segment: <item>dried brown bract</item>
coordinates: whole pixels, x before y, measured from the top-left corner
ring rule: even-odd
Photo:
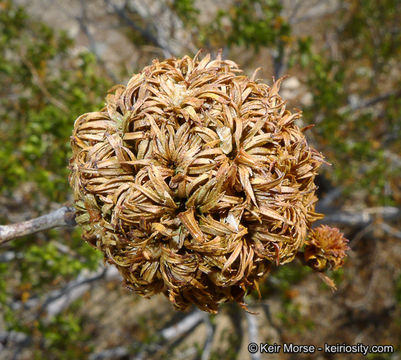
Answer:
[[[319,271],[323,271],[329,269],[337,269],[343,265],[346,253],[349,249],[348,245],[348,241],[339,230],[340,229],[330,227],[325,225],[321,225],[310,232],[305,248],[304,255],[305,262],[313,269]]]
[[[322,217],[313,210],[316,202],[314,178],[322,161],[322,155],[309,146],[302,132],[293,122],[302,115],[286,110],[285,103],[278,93],[280,80],[271,87],[244,75],[234,62],[218,58],[212,61],[208,55],[201,59],[186,56],[180,59],[157,60],[130,79],[127,86],[119,85],[110,90],[105,107],[101,111],[84,114],[76,120],[71,142],[73,151],[70,181],[74,191],[79,224],[83,227],[85,240],[102,251],[108,262],[116,265],[125,280],[125,284],[137,293],[147,296],[163,292],[178,309],[186,309],[191,303],[208,312],[217,312],[219,302],[235,301],[243,305],[243,298],[273,266],[290,262],[303,245],[313,222]]]

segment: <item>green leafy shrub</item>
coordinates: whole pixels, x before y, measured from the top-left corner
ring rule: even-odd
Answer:
[[[70,154],[69,138],[75,118],[80,114],[100,106],[109,83],[99,72],[93,55],[85,51],[76,55],[71,54],[73,42],[65,33],[57,33],[46,25],[31,21],[22,8],[13,6],[10,2],[5,2],[5,11],[0,12],[0,81],[1,86],[0,115],[2,119],[0,137],[0,175],[1,191],[3,195],[9,195],[24,182],[34,183],[34,192],[40,191],[49,201],[65,202],[69,191],[67,181],[67,167]]]

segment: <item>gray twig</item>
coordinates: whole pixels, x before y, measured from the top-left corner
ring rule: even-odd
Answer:
[[[341,4],[337,6],[333,7],[328,6],[327,1],[318,1],[314,6],[310,6],[307,12],[302,16],[298,17],[294,17],[290,19],[290,23],[293,27],[293,25],[305,22],[315,21],[327,16],[331,15],[342,9],[346,9],[348,6]]]
[[[15,302],[11,305],[13,310],[23,309],[25,311],[40,306],[40,310],[47,313],[47,317],[49,318],[58,314],[68,307],[71,303],[82,296],[85,292],[89,290],[92,283],[99,280],[104,279],[108,281],[119,279],[119,274],[117,269],[113,266],[105,268],[104,265],[100,265],[98,269],[95,271],[90,272],[85,269],[77,276],[77,278],[71,281],[61,288],[50,292],[42,302],[38,297],[29,299],[27,302],[23,303],[19,302]]]
[[[368,99],[360,101],[357,101],[353,104],[347,105],[339,109],[339,113],[342,114],[346,113],[348,111],[354,111],[361,110],[366,108],[371,107],[377,104],[388,100],[392,97],[397,97],[401,96],[401,91],[399,90],[397,91],[393,91],[383,94],[381,94],[375,97]]]
[[[147,358],[147,351],[156,351],[161,348],[161,344],[183,336],[196,327],[209,315],[197,309],[186,316],[182,320],[171,326],[161,330],[158,335],[159,340],[155,343],[149,345],[137,344],[140,348],[139,352],[134,355],[131,359],[139,360]],[[127,357],[131,352],[130,347],[123,347],[119,346],[114,348],[104,350],[90,355],[88,360],[98,360],[109,359],[111,354],[117,353]]]
[[[95,55],[97,61],[105,70],[113,82],[116,83],[118,82],[117,78],[113,72],[111,71],[102,58],[99,53],[97,43],[93,35],[90,30],[88,25],[89,21],[87,11],[87,7],[88,3],[84,0],[80,0],[81,8],[81,15],[75,17],[82,31],[86,36],[88,40],[89,44],[89,48],[91,52]]]
[[[248,339],[250,343],[254,343],[259,344],[259,337],[257,319],[255,315],[248,312],[245,312],[248,325]],[[250,353],[250,356],[251,360],[260,360],[260,354],[261,353],[258,352],[254,353]]]
[[[202,353],[201,360],[208,360],[210,357],[211,352],[215,333],[216,328],[215,324],[212,323],[210,319],[210,315],[209,315],[207,316],[206,316],[204,321],[206,326],[206,332],[207,336],[203,347],[203,351]]]
[[[344,225],[358,226],[366,225],[372,222],[376,216],[380,216],[384,220],[392,220],[401,217],[401,209],[397,207],[388,206],[386,207],[380,207],[368,208],[359,213],[355,213],[340,211],[330,214],[320,221],[322,223],[334,223]]]
[[[201,322],[208,315],[200,310],[196,310],[185,317],[179,322],[175,324],[170,327],[163,329],[160,333],[161,338],[164,340],[171,340],[187,332],[193,328]]]
[[[399,231],[395,229],[389,225],[385,223],[382,223],[380,226],[383,231],[399,239],[401,239],[401,231]]]
[[[322,199],[318,201],[316,208],[316,211],[325,213],[334,206],[332,206],[334,202],[334,201],[340,197],[342,193],[342,188],[338,187],[329,191]]]
[[[126,347],[122,346],[118,346],[113,348],[104,350],[89,356],[89,360],[108,360],[116,358],[118,359],[129,356],[129,349]]]
[[[156,37],[148,31],[140,26],[128,16],[124,10],[109,0],[104,0],[106,5],[110,6],[118,17],[126,23],[130,27],[136,31],[140,33],[143,38],[154,45],[155,45],[162,49],[165,53],[166,57],[172,56],[172,51],[167,44],[162,44],[157,37]]]
[[[24,333],[20,332],[12,331],[7,331],[5,332],[0,332],[0,351],[2,346],[6,346],[9,343],[20,343],[24,342],[28,339],[28,335]]]
[[[0,225],[0,245],[17,238],[53,228],[60,227],[75,226],[75,209],[71,207],[64,207],[34,219],[19,223],[8,225]]]
[[[120,278],[118,270],[113,266],[105,268],[102,264],[96,272],[81,272],[77,278],[69,283],[62,289],[53,291],[47,298],[42,307],[46,312],[48,317],[55,316],[65,309],[74,301],[82,296],[85,292],[89,290],[93,282],[102,279],[109,280],[107,281],[118,279]]]
[[[20,253],[16,253],[12,251],[6,251],[1,253],[0,254],[0,263],[6,263],[11,261],[17,258],[21,258],[24,256]]]

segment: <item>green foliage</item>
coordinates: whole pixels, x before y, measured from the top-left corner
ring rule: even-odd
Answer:
[[[0,181],[3,185],[1,191],[9,194],[21,184],[28,181],[34,184],[34,196],[38,197],[38,191],[45,195],[51,201],[64,202],[68,193],[67,179],[68,175],[67,165],[70,156],[69,138],[74,120],[79,114],[98,108],[109,84],[103,77],[98,76],[94,56],[89,53],[82,53],[72,57],[69,52],[74,42],[64,33],[56,33],[44,24],[32,22],[21,7],[13,7],[10,3],[6,3],[6,11],[0,12],[0,80],[1,87],[0,114],[2,120],[0,136]]]
[[[401,53],[401,40],[399,23],[395,18],[401,14],[401,5],[398,1],[386,0],[378,6],[375,1],[344,1],[345,8],[350,9],[338,15],[345,17],[345,23],[339,33],[337,53],[335,57],[326,49],[317,50],[311,38],[300,38],[291,58],[291,65],[300,65],[306,75],[306,83],[308,90],[313,96],[313,103],[304,109],[304,117],[308,123],[316,124],[314,131],[321,150],[334,165],[327,175],[335,184],[344,186],[348,192],[366,189],[369,193],[367,200],[372,203],[394,204],[394,197],[388,189],[395,187],[401,174],[400,168],[395,167],[389,151],[397,154],[401,153],[400,129],[401,103],[397,91],[401,84],[399,77],[389,78],[389,73],[395,73],[401,70],[397,60]],[[334,24],[326,28],[336,31]]]
[[[372,0],[343,0],[343,3],[348,9],[342,13],[346,19],[345,25],[342,34],[346,43],[344,44],[345,56],[350,56],[352,60],[362,60],[368,67],[372,67],[377,74],[391,72],[391,68],[388,63],[392,60],[398,60],[401,53],[401,37],[399,19],[401,11],[401,3],[397,0],[384,0],[379,2]],[[377,81],[372,74],[370,77],[372,85]],[[357,49],[353,46],[358,43]]]
[[[281,291],[286,291],[290,289],[294,285],[302,281],[312,271],[309,267],[300,265],[295,263],[290,263],[285,266],[281,266],[271,273],[271,279],[272,285],[276,287]]]
[[[273,294],[279,294],[283,299],[287,297],[288,293],[293,286],[299,283],[309,275],[312,271],[309,267],[300,265],[299,263],[289,263],[284,266],[280,266],[272,270],[272,271],[266,279],[266,281],[262,282],[259,286],[260,293],[262,298],[267,298]],[[259,295],[256,290],[251,293],[251,295],[254,299],[258,299]]]
[[[195,7],[195,1],[193,0],[173,0],[172,6],[175,11],[185,24],[193,24],[197,22],[197,15],[199,14],[199,10]]]
[[[96,269],[102,257],[100,253],[95,251],[88,245],[82,242],[79,230],[75,230],[71,237],[66,233],[63,240],[68,242],[68,248],[62,253],[58,247],[56,242],[38,243],[26,248],[26,244],[24,245],[24,261],[19,264],[18,272],[21,274],[21,281],[26,282],[31,284],[33,290],[42,286],[47,283],[51,283],[57,281],[70,279],[76,277],[81,270],[85,269],[92,270]],[[54,234],[54,239],[58,235]]]
[[[300,311],[300,305],[295,303],[289,297],[283,301],[283,305],[282,310],[276,316],[282,321],[282,326],[288,330],[293,333],[302,333],[308,329],[312,329],[315,325],[314,321],[310,319],[303,316]]]
[[[85,332],[83,328],[84,322],[84,318],[78,316],[71,311],[67,313],[58,315],[49,322],[45,322],[40,320],[35,322],[33,332],[41,335],[45,346],[37,346],[33,353],[34,355],[34,359],[56,359],[65,360],[81,358],[86,358],[85,355],[89,354],[92,349],[88,344],[90,340],[90,334]]]
[[[79,114],[99,108],[110,82],[102,76],[92,54],[87,52],[72,54],[73,41],[64,33],[56,32],[44,24],[32,21],[27,15],[23,8],[15,6],[12,2],[1,2],[0,21],[0,130],[0,196],[4,199],[12,199],[29,183],[29,192],[25,197],[24,210],[47,209],[54,202],[65,202],[70,194],[68,182],[68,162],[70,155],[69,139],[74,121]],[[72,232],[55,230],[42,234],[41,238],[34,236],[17,240],[8,246],[8,250],[17,254],[17,260],[0,265],[0,301],[7,330],[31,332],[32,326],[21,313],[13,311],[11,305],[14,301],[23,303],[36,294],[43,293],[75,277],[82,269],[96,269],[102,256],[82,242],[79,229]],[[75,358],[65,344],[73,344],[80,337],[79,320],[69,316],[60,315],[50,326],[39,328],[46,340],[57,354],[49,357],[41,352],[36,358]],[[18,255],[23,253],[23,262]],[[13,288],[12,283],[20,284]]]
[[[200,47],[223,48],[231,48],[234,46],[242,46],[251,49],[256,52],[265,47],[273,48],[280,53],[284,50],[284,46],[291,42],[290,31],[290,27],[287,21],[281,16],[282,6],[280,1],[276,0],[247,0],[239,2],[234,2],[231,7],[226,10],[219,9],[213,19],[205,24],[200,24],[197,20],[195,16],[199,11],[194,5],[194,0],[181,0],[179,1],[174,1],[176,12],[183,18],[187,18],[184,22],[191,29],[196,29],[194,42]]]
[[[235,45],[242,45],[248,47],[253,47],[256,51],[263,47],[269,47],[275,45],[280,41],[289,39],[290,28],[288,23],[280,16],[282,9],[281,2],[276,0],[246,0],[238,3],[226,13],[220,12],[218,16],[218,21],[222,21],[226,17],[231,25],[231,30],[227,35],[225,41],[228,46]]]

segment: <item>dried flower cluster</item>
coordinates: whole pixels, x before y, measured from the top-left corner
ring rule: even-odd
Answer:
[[[329,269],[335,270],[343,265],[347,250],[349,250],[348,241],[338,229],[329,227],[325,225],[322,225],[310,231],[306,244],[304,252],[304,258],[306,263],[312,268],[317,271],[323,271]]]
[[[178,309],[186,309],[191,303],[208,312],[216,312],[220,302],[235,301],[243,305],[243,298],[274,265],[291,262],[303,245],[313,222],[322,217],[313,210],[316,202],[314,179],[323,157],[308,144],[303,133],[293,122],[302,115],[286,110],[285,103],[278,94],[279,80],[271,87],[244,75],[234,62],[206,56],[202,60],[186,56],[180,59],[157,60],[130,79],[127,86],[119,85],[110,90],[106,105],[101,111],[84,114],[76,120],[71,142],[73,151],[70,180],[75,196],[75,204],[78,213],[77,222],[83,226],[85,240],[104,252],[107,261],[116,265],[123,277],[127,286],[139,294],[147,296],[163,292]]]

